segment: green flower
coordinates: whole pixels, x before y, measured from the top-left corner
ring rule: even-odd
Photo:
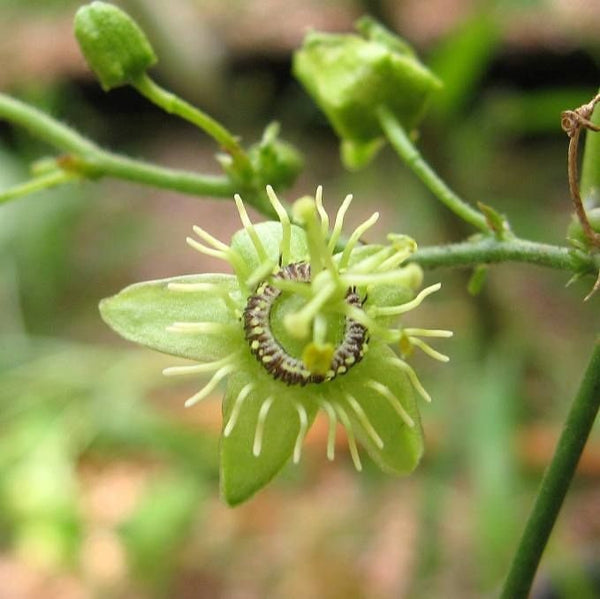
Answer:
[[[449,337],[449,331],[403,328],[394,324],[398,316],[418,306],[425,297],[440,288],[437,283],[414,295],[423,275],[417,265],[400,266],[417,247],[412,239],[392,234],[387,245],[361,245],[359,240],[378,218],[377,213],[356,228],[341,251],[336,251],[351,196],[344,200],[331,227],[322,203],[321,187],[314,198],[303,197],[293,205],[294,225],[270,186],[266,190],[280,222],[251,223],[239,195],[235,199],[243,226],[227,246],[200,227],[193,227],[198,238],[187,238],[188,244],[205,255],[216,256],[231,265],[235,274],[202,274],[136,284],[100,304],[104,320],[124,337],[170,354],[189,358],[197,363],[165,369],[165,375],[211,375],[207,383],[185,403],[190,406],[210,396],[222,380],[226,380],[221,447],[221,490],[226,501],[232,505],[242,502],[263,486],[291,459],[300,461],[303,441],[319,410],[323,410],[330,422],[326,454],[332,460],[338,422],[346,429],[351,458],[358,471],[362,468],[357,441],[383,470],[398,474],[410,473],[417,465],[423,452],[423,437],[413,389],[429,402],[429,397],[405,359],[415,346],[439,360],[448,360],[424,342],[421,337]]]
[[[341,149],[343,162],[350,168],[359,168],[368,163],[383,145],[383,134],[378,115],[378,108],[384,105],[407,131],[416,127],[423,117],[431,98],[442,87],[439,79],[421,63],[410,46],[401,38],[395,35],[369,17],[362,17],[356,24],[359,34],[334,34],[318,32],[309,32],[301,48],[294,53],[293,73],[324,113],[342,141]]]

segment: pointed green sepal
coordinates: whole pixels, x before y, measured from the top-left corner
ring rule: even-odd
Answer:
[[[164,353],[199,361],[207,361],[220,359],[234,352],[243,340],[243,334],[238,321],[226,304],[222,294],[237,292],[238,286],[235,277],[222,274],[202,274],[152,281],[131,285],[116,295],[102,300],[100,304],[100,310],[103,320],[123,337]],[[207,333],[171,331],[173,324],[183,322],[196,322],[219,323],[224,324],[224,333]],[[213,290],[191,292],[169,288],[170,284],[203,284],[214,285],[222,293],[218,294]]]
[[[307,400],[306,389],[289,387],[267,375],[253,357],[248,354],[248,363],[229,377],[223,405],[223,435],[221,441],[221,472],[220,479],[222,496],[229,505],[236,505],[243,502],[267,484],[283,467],[292,456],[297,446],[299,451],[306,432],[314,420],[318,404]]]
[[[339,378],[342,388],[341,398],[353,424],[353,430],[372,458],[382,470],[401,475],[410,473],[417,467],[424,450],[424,442],[419,413],[411,384],[404,370],[393,363],[398,357],[387,345],[371,345],[360,365],[346,377]],[[347,395],[352,396],[358,403],[376,435],[370,434],[362,419],[357,416],[358,412],[348,403]],[[400,414],[398,404],[413,422],[410,427]],[[385,387],[393,397],[394,401],[383,395],[381,386]]]

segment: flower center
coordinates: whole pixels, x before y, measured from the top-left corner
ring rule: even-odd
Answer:
[[[289,385],[296,384],[318,383],[331,380],[339,375],[345,374],[352,366],[360,361],[368,348],[368,331],[366,327],[352,319],[344,316],[343,333],[336,347],[326,343],[318,344],[311,340],[303,346],[302,357],[293,356],[275,335],[271,326],[272,309],[284,292],[276,286],[265,281],[258,285],[255,294],[249,297],[243,313],[245,335],[252,353],[273,378],[281,380]],[[304,261],[287,265],[273,275],[274,279],[293,281],[309,284],[311,280],[311,272],[310,265]],[[363,302],[354,288],[349,287],[346,292],[345,301],[348,305],[361,308]]]

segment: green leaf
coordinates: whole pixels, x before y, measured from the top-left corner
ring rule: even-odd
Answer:
[[[397,356],[387,345],[372,344],[362,361],[345,377],[339,377],[343,392],[338,401],[342,401],[348,393],[357,400],[374,430],[383,442],[383,447],[378,447],[356,415],[356,411],[344,399],[344,406],[352,421],[354,430],[373,459],[383,470],[396,474],[408,474],[414,470],[422,457],[424,446],[419,414],[415,401],[412,386],[405,373],[400,367],[388,362]],[[387,399],[367,384],[371,380],[385,385],[399,402],[414,422],[414,427],[409,427]]]
[[[202,274],[176,277],[131,285],[116,295],[101,301],[100,312],[106,323],[122,336],[127,339],[165,353],[194,360],[205,361],[220,359],[238,349],[242,336],[242,328],[236,317],[230,310],[222,297],[210,292],[196,292],[176,291],[168,289],[168,283],[209,283],[217,285],[225,292],[236,292],[238,283],[234,276],[222,274]],[[171,332],[166,329],[175,322],[206,322],[223,323],[232,325],[232,335]]]
[[[246,384],[254,383],[252,390],[243,401],[235,425],[227,436],[223,435],[221,443],[221,492],[227,503],[233,506],[244,501],[267,484],[282,468],[292,455],[300,429],[300,422],[296,404],[302,405],[306,411],[308,428],[313,422],[316,412],[316,402],[310,401],[310,391],[305,387],[292,387],[274,379],[264,371],[258,362],[248,354],[248,363],[229,378],[223,406],[225,432],[239,395]],[[265,421],[260,455],[254,455],[253,450],[260,409],[271,396],[273,400]]]

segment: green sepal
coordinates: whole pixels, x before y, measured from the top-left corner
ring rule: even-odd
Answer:
[[[104,2],[95,1],[80,8],[75,15],[74,31],[81,50],[88,64],[98,78],[105,91],[130,83],[142,75],[157,62],[156,56],[145,34],[133,19],[123,11],[115,6]]]
[[[312,32],[308,34],[302,47],[294,55],[293,72],[326,115],[338,135],[344,140],[364,144],[383,136],[377,115],[377,107],[384,104],[407,130],[414,128],[422,119],[431,95],[441,87],[441,83],[416,57],[405,41],[371,21],[361,21],[358,25],[366,37],[353,34],[331,34]]]
[[[282,227],[279,222],[267,221],[253,225],[268,258],[275,267],[279,260],[282,235]],[[233,235],[230,246],[235,251],[243,258],[250,274],[265,263],[261,260],[249,234],[245,229],[241,229]],[[290,263],[299,262],[308,259],[308,248],[304,230],[296,225],[291,225]],[[235,272],[239,276],[243,277],[245,273]]]
[[[401,368],[389,363],[389,359],[397,356],[386,344],[372,344],[362,361],[345,376],[339,379],[342,392],[339,397],[339,402],[348,394],[352,395],[361,406],[372,426],[384,443],[383,448],[378,447],[369,436],[351,406],[344,400],[345,408],[352,421],[354,431],[372,458],[382,470],[399,475],[408,474],[416,468],[424,452],[424,442],[419,413],[415,400],[412,386],[405,373]],[[414,427],[409,427],[391,405],[388,400],[366,384],[371,379],[386,386],[399,401],[404,409],[414,421]]]
[[[378,138],[366,142],[347,139],[343,139],[340,146],[340,154],[343,165],[349,170],[359,170],[370,163],[385,143],[384,138]]]
[[[242,503],[267,484],[283,467],[292,455],[300,428],[299,416],[295,404],[300,403],[306,410],[309,428],[317,412],[317,404],[308,397],[309,393],[306,388],[290,386],[271,378],[248,351],[247,363],[241,365],[239,369],[229,377],[223,404],[223,424],[224,430],[228,423],[238,395],[246,384],[254,383],[253,389],[243,402],[235,425],[228,436],[222,435],[221,442],[220,483],[222,496],[227,503],[233,506]],[[259,412],[263,404],[270,396],[274,398],[265,422],[260,456],[252,454]]]
[[[208,361],[220,359],[234,352],[243,341],[242,330],[236,317],[228,307],[222,297],[210,292],[182,292],[168,289],[168,283],[209,283],[218,285],[226,292],[235,292],[239,289],[235,276],[220,274],[201,274],[176,277],[131,285],[116,295],[102,300],[99,307],[103,320],[123,337],[161,352],[198,361]],[[213,322],[230,324],[232,329],[231,335],[170,332],[166,329],[175,322]]]

